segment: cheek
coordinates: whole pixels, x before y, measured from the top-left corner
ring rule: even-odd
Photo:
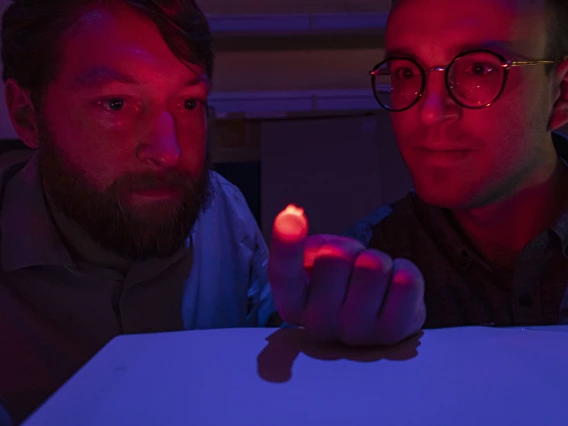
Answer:
[[[391,113],[391,121],[393,130],[398,147],[403,157],[409,166],[411,166],[413,162],[413,151],[411,147],[417,142],[417,138],[424,137],[427,133],[427,129],[423,124],[420,117],[418,108],[414,109],[414,108],[403,112],[395,113]]]
[[[420,116],[416,114],[416,111],[408,110],[409,111],[394,113],[390,112],[391,123],[395,138],[402,152],[406,146],[412,138],[412,135],[416,134],[416,129],[421,126]]]
[[[500,176],[505,176],[513,173],[519,163],[523,162],[524,148],[518,130],[522,124],[520,117],[512,115],[507,104],[498,102],[485,109],[465,111],[460,122],[460,129],[475,149],[472,166],[472,170],[484,180],[492,175],[492,179],[501,180]]]
[[[208,124],[206,118],[201,118],[197,120],[182,122],[178,127],[178,139],[181,151],[181,160],[183,169],[187,170],[195,176],[199,175],[205,167],[205,163],[207,148]]]
[[[484,142],[484,151],[491,155],[508,163],[526,162],[533,155],[531,151],[535,141],[542,139],[542,134],[546,131],[547,123],[547,109],[543,98],[533,92],[531,100],[528,93],[517,92],[512,96],[504,97],[499,101],[484,110],[474,111],[464,114],[463,121],[464,128]]]
[[[548,79],[543,78],[544,69],[530,67],[525,69],[513,69],[510,73],[504,92],[499,101],[490,107],[501,122],[504,130],[510,132],[539,134],[547,131],[550,112],[550,96]]]
[[[409,110],[401,112],[391,112],[390,114],[392,127],[396,137],[404,139],[408,135],[414,133],[416,128],[423,125],[422,124],[418,113],[419,109],[415,106]]]
[[[75,169],[81,171],[85,177],[95,188],[102,190],[109,186],[119,176],[123,173],[125,168],[131,160],[133,151],[131,144],[133,134],[131,130],[112,128],[103,125],[80,108],[72,108],[67,112],[61,111],[46,113],[46,124],[49,130],[51,141],[63,156],[65,161]]]

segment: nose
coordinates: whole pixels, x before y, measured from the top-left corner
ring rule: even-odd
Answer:
[[[438,125],[446,121],[458,119],[461,114],[461,107],[455,103],[449,94],[447,89],[443,72],[436,70],[427,74],[427,82],[421,105],[421,116],[423,123],[429,126]]]
[[[167,112],[162,112],[158,117],[156,123],[145,142],[138,147],[137,156],[141,161],[149,165],[156,166],[163,168],[171,168],[176,166],[180,158],[181,153],[181,149],[178,143],[174,119],[171,114]]]

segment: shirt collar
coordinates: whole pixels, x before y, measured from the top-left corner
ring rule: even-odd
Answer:
[[[453,258],[455,262],[468,269],[475,263],[479,265],[487,270],[491,270],[491,266],[487,263],[477,251],[467,240],[460,230],[459,226],[455,223],[448,210],[438,207],[429,205],[424,202],[414,193],[413,194],[415,207],[424,225],[441,247],[446,247],[450,249],[449,253]]]
[[[472,245],[468,243],[466,239],[459,230],[459,227],[453,221],[447,210],[441,208],[428,205],[420,200],[415,193],[415,204],[420,213],[420,217],[427,222],[426,226],[434,231],[433,233],[442,245],[450,248],[457,261],[466,267],[470,266],[474,263],[480,265],[486,269],[493,269],[478,253]],[[565,210],[554,224],[549,228],[560,238],[564,255],[568,258],[568,205]],[[552,135],[554,146],[559,157],[563,160],[565,164],[568,164],[568,137],[559,133],[553,132]]]
[[[3,196],[0,229],[2,237],[0,248],[3,271],[11,271],[31,266],[64,265],[71,265],[72,261],[55,227],[47,209],[39,174],[38,156],[36,152],[26,164],[7,184]]]
[[[565,257],[568,258],[568,204],[564,211],[557,220],[551,227],[552,231],[559,237],[562,246],[562,250]],[[560,159],[568,166],[568,137],[559,133],[553,133],[553,140],[556,151]]]

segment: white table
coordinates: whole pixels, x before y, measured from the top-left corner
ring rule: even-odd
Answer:
[[[316,344],[307,337],[303,330],[240,329],[125,336],[114,339],[34,414],[24,426],[210,426],[293,426],[300,425],[397,426],[401,425],[470,426],[491,425],[568,426],[568,326],[549,328],[508,329],[468,328],[425,331],[424,335],[394,349],[387,350],[351,349]]]

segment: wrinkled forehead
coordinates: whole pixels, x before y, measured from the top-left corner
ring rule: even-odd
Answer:
[[[490,47],[494,44],[500,45],[523,56],[541,59],[546,51],[548,14],[544,0],[469,0],[465,1],[447,0],[397,0],[388,19],[386,34],[386,51],[411,50],[416,51],[417,56],[433,57],[450,59],[462,51],[478,47]]]
[[[112,83],[143,84],[163,88],[169,85],[180,84],[188,85],[209,84],[203,65],[190,64],[186,61],[182,62],[171,50],[155,23],[130,6],[120,2],[96,4],[82,12],[72,29],[66,33],[62,40],[61,51],[65,59],[59,77],[76,88],[74,84],[87,87],[94,87]]]

